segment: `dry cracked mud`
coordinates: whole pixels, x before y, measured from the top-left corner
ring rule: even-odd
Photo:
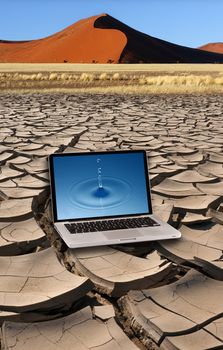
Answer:
[[[223,348],[223,200],[223,104],[221,95],[136,96],[87,94],[83,95],[45,94],[9,95],[0,95],[0,275],[0,336],[2,349],[13,350],[36,348],[77,350],[96,349],[100,350],[121,349],[207,350]],[[143,149],[147,150],[154,213],[181,231],[183,237],[178,240],[78,249],[68,249],[53,229],[49,193],[47,155],[56,152],[73,152],[120,149]]]

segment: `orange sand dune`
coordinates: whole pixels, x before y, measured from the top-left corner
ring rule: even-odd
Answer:
[[[109,62],[118,63],[121,54],[127,42],[125,34],[118,30],[114,29],[102,30],[94,27],[94,23],[97,18],[105,15],[99,15],[78,21],[78,22],[57,33],[46,38],[24,42],[0,41],[0,62],[38,63],[61,63],[65,62],[76,63],[107,63]]]
[[[95,27],[105,29],[117,29],[123,32],[127,38],[127,43],[120,57],[119,63],[223,63],[223,55],[221,54],[191,48],[175,44],[147,35],[132,28],[112,17],[108,15],[97,18],[95,22]]]
[[[0,62],[33,63],[61,63],[65,62],[76,63],[223,63],[223,54],[194,49],[171,43],[142,33],[132,28],[112,17],[106,14],[103,14],[84,19],[49,37],[37,40],[19,42],[7,41],[0,41]]]
[[[216,43],[211,43],[201,46],[199,49],[212,52],[219,53],[223,54],[223,42],[220,42]]]

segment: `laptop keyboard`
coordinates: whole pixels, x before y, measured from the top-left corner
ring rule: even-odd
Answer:
[[[102,231],[117,230],[124,229],[139,228],[144,227],[159,226],[161,225],[154,220],[148,217],[143,217],[141,218],[134,218],[122,219],[94,221],[75,223],[65,224],[65,226],[72,234],[79,233],[93,232]]]

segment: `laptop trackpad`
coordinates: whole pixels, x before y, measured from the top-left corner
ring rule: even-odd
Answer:
[[[103,234],[107,239],[112,240],[116,239],[125,240],[137,238],[138,237],[143,235],[138,231],[134,230],[129,231],[129,229],[127,232],[117,231],[118,232],[110,231],[109,233],[103,232]]]

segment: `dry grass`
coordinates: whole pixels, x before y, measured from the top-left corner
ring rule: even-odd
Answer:
[[[127,93],[133,93],[135,94],[146,93],[214,93],[223,92],[223,71],[211,71],[207,73],[186,71],[176,73],[171,71],[169,66],[169,72],[154,71],[140,72],[115,72],[111,71],[99,72],[83,72],[79,71],[71,72],[41,71],[43,72],[15,72],[11,71],[0,72],[0,91],[37,91],[41,92],[52,91],[80,92]],[[197,69],[201,65],[196,65]],[[215,67],[219,65],[211,65]],[[178,67],[179,65],[173,65]],[[223,69],[223,64],[221,67]]]
[[[114,72],[112,73],[121,72],[162,72],[170,73],[187,72],[223,72],[223,64],[77,64],[65,63],[56,64],[50,63],[36,64],[32,63],[28,64],[18,63],[0,63],[0,72],[31,72],[35,73],[42,72],[82,72],[102,72]]]
[[[18,89],[8,89],[0,90],[0,94],[19,94],[17,93],[24,94],[40,93],[43,94],[52,93],[81,94],[85,93],[104,94],[132,94],[136,95],[141,94],[218,94],[223,92],[223,88],[219,90],[219,87],[212,87],[211,89],[206,87],[191,88],[187,87],[188,88],[182,87],[171,87],[165,88],[162,86],[132,86],[128,86],[104,87],[70,88],[61,87],[59,88],[27,88],[21,87]]]

